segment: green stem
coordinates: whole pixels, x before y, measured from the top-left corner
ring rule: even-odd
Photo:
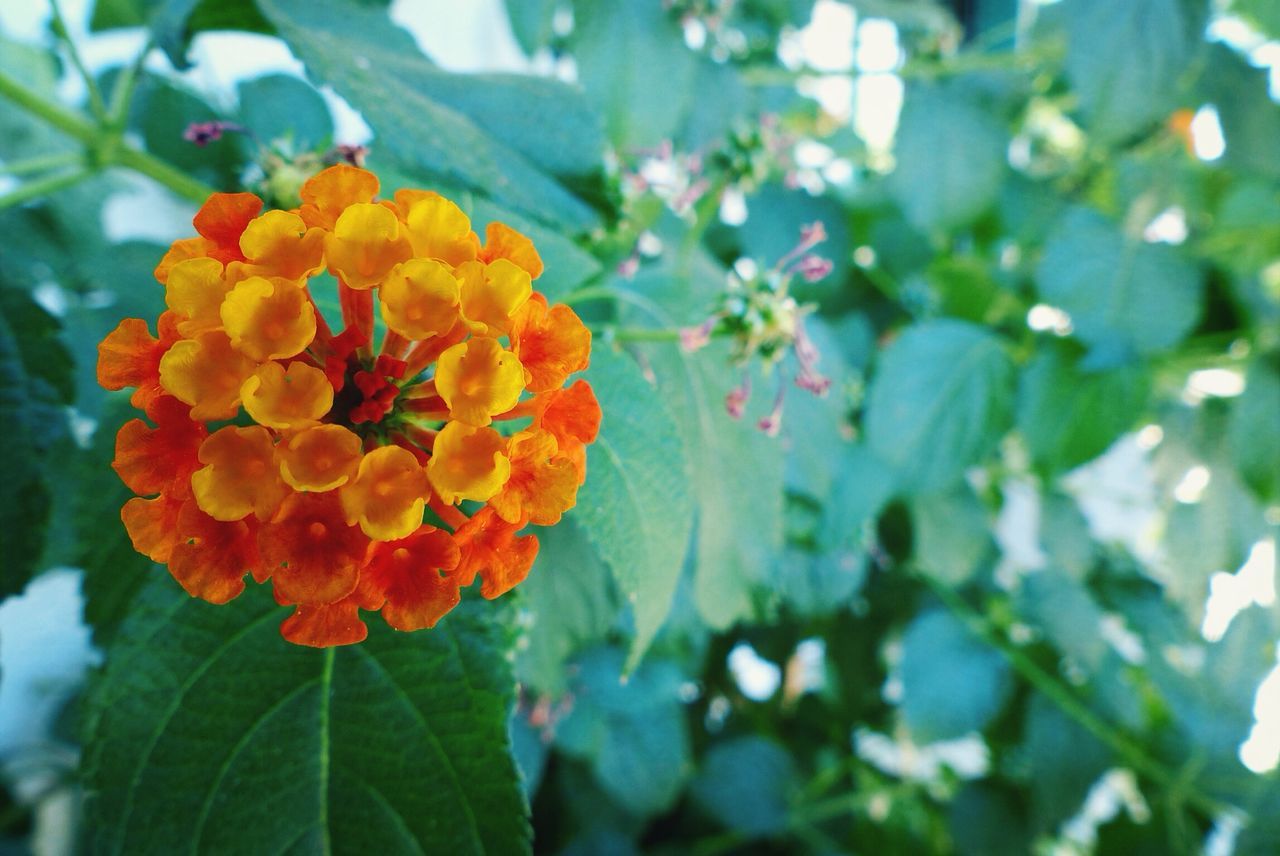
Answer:
[[[44,172],[59,168],[83,164],[83,155],[78,152],[65,152],[34,157],[0,165],[0,174],[18,177]]]
[[[24,183],[13,191],[0,197],[0,210],[23,204],[66,188],[78,183],[93,174],[94,170],[87,168],[55,174]]]
[[[54,34],[65,44],[71,62],[84,82],[88,92],[90,108],[94,116],[100,121],[105,121],[107,117],[106,107],[100,90],[95,80],[88,70],[67,27],[58,0],[51,0]]]
[[[118,135],[57,104],[48,101],[5,73],[0,71],[0,95],[69,136],[82,142],[93,156],[92,160],[100,167],[118,166],[128,168],[147,176],[166,186],[177,194],[198,202],[206,200],[215,190],[150,154],[121,142]]]
[[[976,635],[997,650],[1023,678],[1068,716],[1121,757],[1137,772],[1167,789],[1180,791],[1186,803],[1212,818],[1225,814],[1241,815],[1241,810],[1204,794],[1181,781],[1176,773],[1148,754],[1142,746],[1118,728],[1095,713],[1070,690],[1009,641],[981,614],[956,593],[925,574],[919,575],[944,605]]]
[[[609,332],[616,341],[625,342],[665,342],[678,341],[680,337],[680,330],[657,328],[610,328]]]
[[[594,285],[579,289],[562,298],[560,302],[570,306],[585,302],[616,299],[617,295],[616,291],[604,285]]]
[[[114,129],[122,131],[126,125],[131,102],[146,59],[154,45],[150,37],[140,52],[131,63],[122,70],[112,91],[111,100],[107,121],[108,125]]]

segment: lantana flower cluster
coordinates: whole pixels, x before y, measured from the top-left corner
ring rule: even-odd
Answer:
[[[531,286],[544,267],[530,239],[501,223],[489,223],[483,244],[458,206],[432,191],[402,190],[382,201],[374,174],[338,164],[305,183],[299,209],[261,212],[262,201],[250,193],[214,194],[194,218],[197,237],[176,241],[155,270],[168,306],[153,334],[144,319],[125,319],[99,346],[98,380],[108,389],[135,388],[131,401],[147,415],[120,428],[113,467],[136,496],[121,511],[135,549],[162,564],[191,595],[222,604],[243,592],[245,575],[272,586],[276,601],[296,607],[281,627],[285,639],[312,647],[356,643],[368,633],[359,611],[379,611],[390,626],[407,631],[431,627],[461,600],[460,589],[482,578],[481,595],[495,599],[526,578],[538,550],[537,536],[519,533],[528,524],[551,526],[573,505],[586,473],[586,446],[596,438],[602,412],[587,381],[569,377],[588,367],[591,334],[570,307],[551,304]],[[343,326],[335,332],[316,300],[339,308]]]

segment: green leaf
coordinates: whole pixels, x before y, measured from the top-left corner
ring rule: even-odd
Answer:
[[[641,658],[668,614],[689,542],[694,508],[688,491],[688,453],[673,425],[673,416],[667,404],[645,380],[639,368],[631,360],[597,344],[587,374],[604,413],[599,437],[588,451],[588,477],[580,491],[575,516],[611,568],[620,589],[634,610],[635,632],[630,661],[633,666]]]
[[[1059,493],[1050,493],[1042,496],[1040,514],[1040,541],[1051,563],[1079,582],[1084,580],[1094,566],[1097,552],[1088,527],[1088,523],[1073,498]]]
[[[689,484],[696,511],[693,589],[698,613],[713,628],[724,629],[736,621],[755,617],[755,593],[773,579],[773,559],[782,544],[784,450],[781,442],[757,430],[755,414],[770,406],[769,386],[780,381],[753,372],[757,393],[748,417],[734,421],[724,409],[725,396],[741,381],[740,371],[731,367],[728,341],[717,341],[692,355],[670,343],[655,344],[640,351],[654,379],[658,395],[668,403],[689,460]],[[645,269],[631,280],[617,283],[626,293],[622,317],[669,329],[701,320],[726,278],[723,268],[706,256],[695,255],[687,267],[668,261]]]
[[[986,783],[975,783],[965,786],[951,803],[948,812],[948,824],[957,852],[962,856],[986,856],[990,854],[1031,852],[1030,837],[1022,812],[1009,795]]]
[[[527,579],[520,587],[523,597],[522,605],[529,610],[531,624],[516,659],[516,672],[520,681],[544,693],[559,697],[568,687],[564,664],[585,648],[601,643],[615,626],[619,603],[609,571],[571,514],[560,523],[539,532],[540,547],[538,557]]]
[[[266,588],[253,587],[230,605],[215,606],[191,599],[170,579],[156,579],[145,589],[111,649],[88,704],[84,768],[95,853],[218,852],[381,852],[520,853],[531,849],[526,806],[510,750],[508,723],[514,688],[507,661],[510,645],[490,603],[467,601],[431,630],[401,635],[374,619],[366,643],[324,651],[289,645],[275,627],[289,610],[276,606]]]
[[[1006,173],[1008,133],[1001,123],[970,98],[962,87],[927,84],[909,88],[905,99],[895,141],[896,168],[889,180],[890,191],[912,224],[926,233],[943,232],[968,225],[994,204]]]
[[[1127,0],[1121,4],[1109,0],[1073,0],[1062,7],[1067,37],[1066,72],[1079,100],[1086,128],[1105,142],[1118,142],[1165,118],[1176,105],[1179,84],[1202,37],[1206,4],[1192,0]]]
[[[284,138],[291,139],[295,152],[315,148],[332,140],[333,124],[329,109],[322,96],[313,88],[298,78],[281,74],[269,74],[243,82],[237,87],[240,121],[265,143]]]
[[[647,816],[666,810],[675,801],[691,772],[689,740],[682,706],[676,696],[681,677],[669,661],[651,659],[622,682],[623,657],[620,651],[599,648],[585,656],[579,664],[579,680],[574,689],[574,708],[557,729],[557,743],[564,751],[590,761],[596,781],[612,799],[635,815]]]
[[[1230,446],[1234,461],[1241,477],[1263,502],[1280,500],[1280,368],[1260,358],[1251,365],[1246,375],[1246,389],[1233,405],[1228,426]]]
[[[921,571],[951,587],[958,587],[969,581],[994,552],[994,543],[990,534],[991,523],[986,508],[967,486],[946,493],[917,496],[911,502],[914,561]]]
[[[1201,81],[1201,100],[1215,105],[1226,144],[1222,162],[1242,172],[1251,172],[1274,179],[1280,176],[1280,163],[1274,153],[1274,142],[1280,135],[1280,108],[1270,95],[1269,76],[1266,69],[1255,67],[1235,50],[1225,44],[1208,45],[1205,73]]]
[[[54,452],[68,434],[65,407],[71,397],[71,366],[69,357],[56,338],[58,323],[24,292],[0,286],[0,424],[6,425],[5,441],[0,451],[0,529],[0,598],[20,592],[39,566],[53,502],[47,473],[52,469]]]
[[[409,34],[393,24],[382,8],[337,0],[259,0],[260,8],[294,50],[318,84],[328,84],[358,107],[375,132],[373,162],[388,162],[409,174],[467,188],[537,218],[580,232],[595,225],[596,213],[562,186],[547,172],[594,170],[600,160],[593,116],[572,89],[553,80],[509,75],[456,75],[437,69],[419,50]]]
[[[1011,421],[1013,369],[1001,341],[983,329],[961,321],[945,319],[920,323],[905,330],[881,355],[879,368],[869,390],[865,428],[869,447],[897,470],[904,488],[919,492],[942,489],[958,481],[964,471],[993,450]]]
[[[151,38],[167,55],[175,67],[181,70],[190,67],[185,55],[191,38],[186,24],[200,0],[96,0],[88,28],[95,32],[124,27],[145,27],[151,31]]]
[[[1127,237],[1118,226],[1091,209],[1076,206],[1065,214],[1048,242],[1037,270],[1037,282],[1043,300],[1068,312],[1078,337],[1092,347],[1096,363],[1115,364],[1134,354],[1150,354],[1171,348],[1192,330],[1201,313],[1201,276],[1196,267],[1171,246],[1146,243]]]
[[[790,806],[799,788],[799,775],[792,757],[783,745],[764,737],[747,736],[715,744],[708,752],[691,790],[698,803],[724,826],[750,839],[778,835],[786,828]]]
[[[1149,379],[1144,366],[1130,364],[1103,371],[1087,371],[1065,346],[1046,342],[1023,369],[1019,381],[1016,423],[1026,442],[1033,459],[1043,472],[1052,475],[1071,469],[1100,455],[1122,434],[1132,428],[1142,414],[1149,392]]]
[[[903,693],[901,712],[913,739],[920,744],[959,737],[984,728],[1001,710],[1013,687],[1008,664],[1000,654],[973,635],[967,627],[947,611],[935,609],[918,614],[907,629],[902,641],[902,660],[900,665]]]
[[[75,144],[41,120],[26,111],[6,103],[5,109],[0,110],[0,158],[7,162],[15,162],[23,159],[75,151]],[[58,101],[57,91],[60,74],[54,55],[38,47],[13,41],[0,34],[0,70],[28,89],[50,101]]]
[[[604,4],[587,0],[576,0],[574,4],[575,26],[572,36],[572,51],[577,63],[579,77],[588,97],[604,117],[607,138],[620,150],[634,154],[637,149],[654,147],[673,138],[691,100],[698,63],[697,55],[687,48],[677,19],[660,5],[643,0],[623,0]]]

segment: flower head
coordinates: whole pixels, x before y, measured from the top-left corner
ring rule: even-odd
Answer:
[[[98,381],[108,389],[134,388],[132,403],[146,412],[119,429],[114,468],[134,494],[120,514],[136,550],[161,563],[191,595],[223,604],[243,591],[246,575],[273,588],[277,601],[295,607],[281,631],[293,643],[316,646],[356,643],[366,637],[362,612],[380,611],[390,626],[407,631],[432,627],[460,601],[462,589],[482,577],[481,595],[496,598],[526,577],[539,547],[525,525],[553,525],[573,503],[586,474],[585,448],[597,435],[601,413],[589,384],[570,376],[587,367],[591,336],[571,309],[550,303],[532,287],[544,266],[531,240],[505,225],[491,222],[482,242],[459,206],[433,192],[404,190],[381,202],[375,175],[341,163],[314,176],[301,188],[297,210],[260,212],[263,202],[251,194],[214,194],[195,217],[197,237],[176,241],[156,268],[168,308],[153,333],[143,319],[125,319],[99,346]],[[337,278],[337,293],[316,301],[322,270]],[[427,506],[445,527],[425,523]],[[470,516],[458,505],[484,503]]]

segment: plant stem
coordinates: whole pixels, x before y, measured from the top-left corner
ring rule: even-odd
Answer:
[[[107,119],[107,110],[99,87],[85,65],[67,26],[61,11],[59,0],[51,0],[51,8],[55,35],[66,47],[71,62],[86,85],[91,112],[101,122]]]
[[[0,210],[4,210],[56,192],[76,184],[93,174],[94,170],[88,167],[51,175],[23,183],[13,191],[0,197]]]
[[[10,163],[0,164],[0,174],[17,177],[39,173],[62,167],[67,167],[83,164],[83,155],[78,152],[63,152],[24,159]]]
[[[215,190],[154,156],[120,141],[118,134],[44,98],[7,74],[0,72],[0,95],[69,136],[83,143],[90,154],[90,160],[99,167],[121,166],[135,171],[154,179],[179,195],[201,203]]]
[[[657,328],[608,328],[610,333],[615,340],[622,342],[663,342],[678,341],[680,334],[680,330]]]
[[[925,574],[919,574],[935,595],[958,618],[976,635],[997,650],[1023,678],[1087,731],[1110,748],[1136,771],[1166,789],[1179,790],[1187,804],[1213,818],[1226,814],[1241,815],[1241,810],[1209,796],[1180,781],[1176,773],[1154,758],[1136,741],[1093,711],[1069,689],[1009,641],[992,624],[954,591]]]

